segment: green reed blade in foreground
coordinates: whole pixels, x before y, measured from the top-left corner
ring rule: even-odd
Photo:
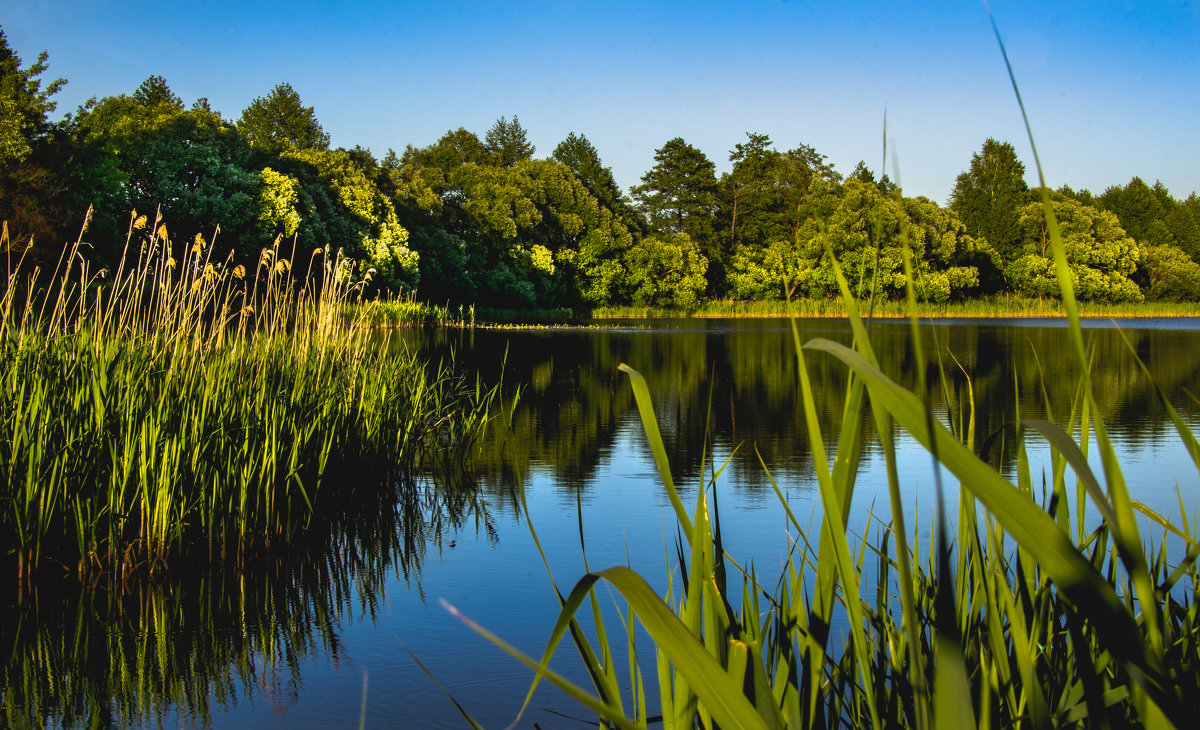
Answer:
[[[902,426],[920,443],[928,448],[936,440],[941,465],[956,475],[990,511],[1006,531],[1014,537],[1080,610],[1091,618],[1106,643],[1121,660],[1137,668],[1136,678],[1146,681],[1158,700],[1165,700],[1166,687],[1155,666],[1162,666],[1142,641],[1134,620],[1109,584],[1066,538],[1050,518],[1023,494],[963,447],[939,425],[929,432],[924,407],[916,397],[891,381],[857,353],[837,343],[815,338],[805,348],[829,352],[866,379],[872,398],[884,404]]]

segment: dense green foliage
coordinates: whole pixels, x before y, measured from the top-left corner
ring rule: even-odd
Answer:
[[[586,136],[573,132],[541,159],[517,116],[499,118],[482,136],[460,127],[425,147],[408,145],[379,159],[362,147],[330,149],[330,136],[294,87],[284,82],[249,103],[233,123],[200,98],[188,107],[161,76],[151,76],[131,93],[98,99],[55,123],[50,118],[62,79],[42,85],[46,54],[26,68],[0,35],[0,213],[14,241],[33,242],[30,260],[49,267],[83,211],[93,208],[89,253],[99,266],[116,263],[129,210],[159,210],[180,242],[200,233],[249,264],[272,238],[294,239],[299,250],[328,246],[343,253],[347,273],[373,271],[368,293],[411,295],[430,303],[521,309],[634,305],[691,309],[706,300],[774,301],[786,297],[833,298],[835,291],[826,262],[830,254],[844,260],[858,295],[896,300],[904,286],[899,245],[906,239],[916,255],[917,297],[933,303],[1009,294],[1056,297],[1055,277],[1022,213],[1035,199],[1012,144],[988,138],[955,183],[947,208],[925,198],[906,197],[886,175],[877,178],[862,162],[845,177],[808,144],[780,150],[766,134],[750,133],[729,152],[730,171],[721,174],[706,153],[677,136],[656,149],[651,167],[626,196]],[[1056,194],[1075,225],[1072,263],[1082,296],[1102,301],[1195,300],[1200,286],[1198,271],[1177,254],[1200,265],[1200,198],[1175,199],[1163,186],[1136,179],[1098,194],[1064,188]]]

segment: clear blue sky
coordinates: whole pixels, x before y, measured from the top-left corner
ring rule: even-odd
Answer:
[[[69,111],[89,97],[131,92],[150,74],[162,75],[187,103],[206,95],[215,109],[234,120],[251,100],[286,80],[312,105],[335,146],[363,145],[382,158],[388,148],[431,144],[446,130],[462,126],[482,136],[498,117],[517,115],[542,157],[571,131],[587,135],[624,188],[637,183],[663,142],[680,135],[727,171],[729,150],[750,131],[769,134],[778,149],[809,143],[847,174],[861,158],[879,171],[885,105],[890,152],[896,153],[904,192],[945,202],[956,177],[988,136],[1013,142],[1034,184],[1033,160],[1001,56],[982,2],[818,2],[811,0],[760,2],[370,2],[175,2],[11,0],[0,8],[0,25],[27,65],[43,50],[50,52],[49,78],[64,77],[70,82],[59,96],[59,112]],[[1040,2],[993,0],[992,6],[1021,87],[1050,185],[1101,190],[1139,175],[1151,182],[1159,178],[1180,199],[1200,185],[1200,1]]]

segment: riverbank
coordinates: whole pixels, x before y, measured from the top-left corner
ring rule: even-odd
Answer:
[[[707,302],[698,309],[690,312],[650,307],[603,307],[592,310],[589,316],[593,318],[628,318],[733,317],[756,318],[781,317],[844,318],[848,316],[842,299],[832,300],[796,300],[791,302],[775,301],[770,302],[721,300]],[[917,302],[916,313],[920,319],[1000,318],[1004,319],[1037,318],[1054,318],[1066,316],[1061,300],[1012,297],[995,297],[949,303]],[[1095,303],[1081,301],[1079,316],[1090,318],[1200,317],[1200,302]],[[906,301],[877,301],[872,308],[868,302],[859,302],[860,313],[878,318],[908,318],[913,313]]]
[[[584,325],[593,320],[620,319],[771,318],[785,317],[846,319],[848,314],[841,300],[798,300],[790,302],[748,302],[728,300],[711,301],[692,311],[665,308],[620,306],[600,307],[590,310],[565,308],[528,310],[477,308],[472,305],[439,305],[407,299],[348,305],[346,312],[349,318],[364,318],[375,327],[396,328],[432,327]],[[1007,297],[996,297],[952,303],[917,303],[916,313],[919,319],[1053,319],[1066,317],[1060,300]],[[1096,303],[1082,302],[1079,317],[1090,319],[1200,318],[1200,302]],[[869,303],[860,303],[862,314],[883,319],[901,319],[911,316],[906,304],[896,301],[876,302],[872,312]]]

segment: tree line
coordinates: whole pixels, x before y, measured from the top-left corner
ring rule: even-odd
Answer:
[[[905,239],[913,253],[913,285],[920,300],[940,302],[1000,294],[1053,297],[1059,292],[1040,206],[1012,145],[989,138],[956,181],[947,207],[922,196],[905,196],[885,175],[877,176],[863,163],[844,176],[819,152],[804,143],[783,151],[765,134],[750,133],[729,152],[730,171],[718,176],[712,159],[680,137],[665,141],[639,184],[624,193],[587,137],[572,132],[546,157],[538,157],[518,118],[501,117],[482,137],[463,128],[448,131],[434,143],[376,157],[363,147],[333,149],[312,108],[285,82],[250,102],[236,120],[223,117],[202,97],[188,107],[159,75],[150,77],[131,93],[91,100],[58,122],[50,119],[63,79],[43,83],[47,54],[25,67],[0,30],[0,211],[10,248],[30,246],[29,257],[52,266],[65,240],[75,240],[83,211],[92,210],[85,237],[96,259],[116,260],[131,229],[131,211],[159,215],[181,247],[213,242],[248,264],[277,237],[302,251],[328,246],[341,252],[347,275],[371,273],[373,290],[412,293],[422,300],[512,308],[585,307],[621,304],[690,309],[707,299],[776,300],[788,297],[832,297],[838,292],[827,257],[836,257],[860,294],[901,297],[907,283],[901,252]],[[1200,200],[1193,191],[1184,200],[1137,177],[1098,195],[1065,187],[1050,194],[1062,228],[1077,293],[1082,299],[1108,301],[1200,300]]]

